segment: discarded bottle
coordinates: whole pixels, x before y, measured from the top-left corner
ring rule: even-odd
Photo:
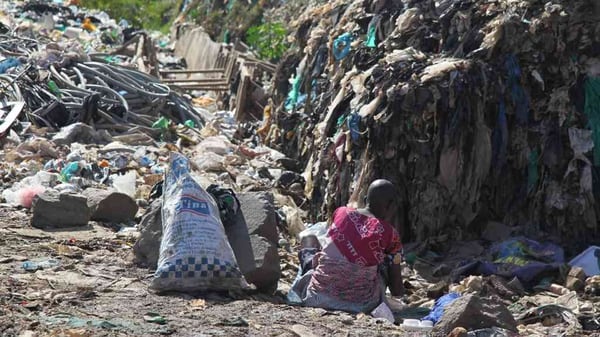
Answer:
[[[39,261],[27,261],[23,262],[22,267],[27,271],[34,271],[52,268],[60,265],[60,262],[56,260],[52,259],[47,259],[49,260]]]

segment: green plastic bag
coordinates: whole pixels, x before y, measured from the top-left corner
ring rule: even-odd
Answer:
[[[170,120],[164,117],[162,117],[156,121],[152,126],[152,128],[157,129],[164,129],[162,130],[168,129],[170,122]]]

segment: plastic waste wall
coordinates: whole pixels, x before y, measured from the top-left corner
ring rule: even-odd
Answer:
[[[599,5],[591,0],[569,1],[337,1],[309,8],[293,23],[297,29],[292,35],[300,47],[284,57],[277,78],[299,77],[303,83],[286,86],[294,97],[307,97],[290,104],[280,99],[276,126],[270,132],[269,142],[305,164],[306,195],[311,201],[311,216],[314,221],[326,219],[336,207],[347,203],[359,205],[370,181],[380,177],[390,179],[404,190],[404,204],[397,221],[403,228],[405,240],[447,238],[461,239],[477,235],[486,221],[493,220],[520,227],[525,235],[547,232],[560,240],[575,242],[582,246],[598,237],[596,200],[600,194],[599,169],[594,159],[599,143],[596,113],[600,110],[597,86],[600,69],[599,51],[600,25],[596,15]],[[285,84],[276,82],[277,98]]]

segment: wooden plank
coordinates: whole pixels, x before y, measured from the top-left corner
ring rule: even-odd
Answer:
[[[224,77],[228,82],[231,81],[231,77],[233,72],[233,69],[237,61],[237,52],[232,52],[229,54],[229,58],[226,70],[225,71]]]
[[[176,87],[180,90],[185,91],[189,90],[191,91],[196,90],[205,91],[224,92],[228,91],[230,89],[227,87],[211,87],[197,86],[199,87],[193,86],[183,86],[179,87]]]
[[[236,121],[240,121],[244,119],[246,112],[246,105],[245,107],[247,93],[250,83],[250,76],[242,71],[240,82],[238,86],[237,95],[236,100],[235,113],[234,117]]]
[[[229,85],[227,84],[222,83],[218,84],[187,84],[184,83],[180,84],[168,84],[171,86],[181,88],[229,88]]]
[[[197,83],[195,82],[202,83],[223,83],[227,84],[228,82],[223,79],[215,78],[217,79],[163,79],[162,82],[165,83]]]
[[[191,74],[196,73],[200,74],[209,73],[221,73],[225,72],[225,68],[216,68],[214,69],[193,69],[173,70],[160,70],[161,75],[162,74]]]

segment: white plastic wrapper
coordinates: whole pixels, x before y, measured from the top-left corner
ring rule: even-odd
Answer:
[[[151,288],[158,291],[180,291],[187,292],[211,290],[222,290],[239,289],[246,283],[239,269],[233,252],[220,219],[218,208],[211,195],[206,192],[190,174],[188,158],[180,154],[172,152],[163,187],[163,206],[162,210],[163,232],[157,270],[152,281]]]

